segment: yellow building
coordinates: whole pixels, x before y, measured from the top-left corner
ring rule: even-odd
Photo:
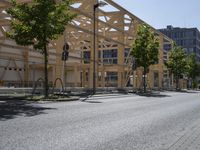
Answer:
[[[92,88],[94,84],[93,79],[95,75],[96,87],[114,87],[123,88],[128,86],[132,86],[135,88],[141,88],[142,80],[141,68],[134,72],[132,69],[132,60],[130,56],[130,49],[134,39],[135,39],[138,26],[144,23],[146,23],[111,0],[104,0],[107,4],[106,6],[96,8],[94,13],[94,7],[98,1],[96,0],[75,0],[75,3],[71,6],[71,10],[77,13],[78,15],[66,28],[64,35],[57,40],[53,41],[49,45],[49,79],[52,84],[58,77],[64,80],[66,87],[79,87]],[[9,21],[10,17],[6,14],[5,9],[10,7],[10,2],[5,0],[0,2],[0,80],[2,85],[7,86],[32,86],[37,79],[44,76],[43,73],[43,59],[42,55],[34,51],[32,47],[23,47],[15,44],[15,42],[5,37],[5,32],[9,30]],[[160,42],[159,55],[159,63],[150,67],[150,70],[147,76],[148,82],[148,86],[151,88],[156,88],[169,87],[170,84],[168,72],[164,66],[164,62],[167,58],[167,54],[163,47],[166,44],[170,45],[173,41],[152,27],[152,29]],[[61,59],[62,48],[66,40],[70,47],[69,59],[64,63]],[[17,0],[18,3],[27,2],[31,2],[31,0]]]

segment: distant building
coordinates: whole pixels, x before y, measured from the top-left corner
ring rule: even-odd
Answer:
[[[184,48],[187,53],[188,54],[195,53],[198,61],[200,61],[200,33],[198,29],[196,28],[186,28],[174,27],[170,25],[166,27],[168,28],[160,29],[158,30],[167,36],[175,41],[177,45],[182,47],[183,48]],[[165,45],[165,50],[169,50],[170,49],[170,45]]]

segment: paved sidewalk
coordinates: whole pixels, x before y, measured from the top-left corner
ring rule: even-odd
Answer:
[[[199,120],[194,123],[196,124],[193,124],[190,128],[186,129],[185,133],[174,143],[168,148],[165,150],[200,150],[200,120]]]

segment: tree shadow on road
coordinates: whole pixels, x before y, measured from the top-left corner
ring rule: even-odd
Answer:
[[[175,92],[184,93],[199,93],[199,91],[196,91],[192,90],[194,91],[188,90],[175,90]]]
[[[4,97],[0,97],[0,121],[5,121],[11,119],[13,119],[19,116],[24,116],[29,117],[42,114],[46,114],[45,111],[46,110],[55,109],[53,108],[42,107],[35,104],[37,103],[32,101],[23,100],[23,98]]]
[[[96,104],[100,103],[104,103],[100,101],[88,100],[86,100],[81,102],[90,103],[95,103],[93,104],[97,103]]]
[[[150,97],[161,98],[170,97],[172,96],[164,94],[156,93],[137,93],[137,95],[146,97]]]

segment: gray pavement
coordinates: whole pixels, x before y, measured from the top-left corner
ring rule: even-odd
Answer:
[[[4,100],[0,99],[0,149],[3,150],[200,150],[200,93],[186,93],[164,92],[159,95],[146,97],[133,95],[107,96],[91,97],[87,100],[83,102],[79,101],[52,103],[35,103],[23,101]]]

